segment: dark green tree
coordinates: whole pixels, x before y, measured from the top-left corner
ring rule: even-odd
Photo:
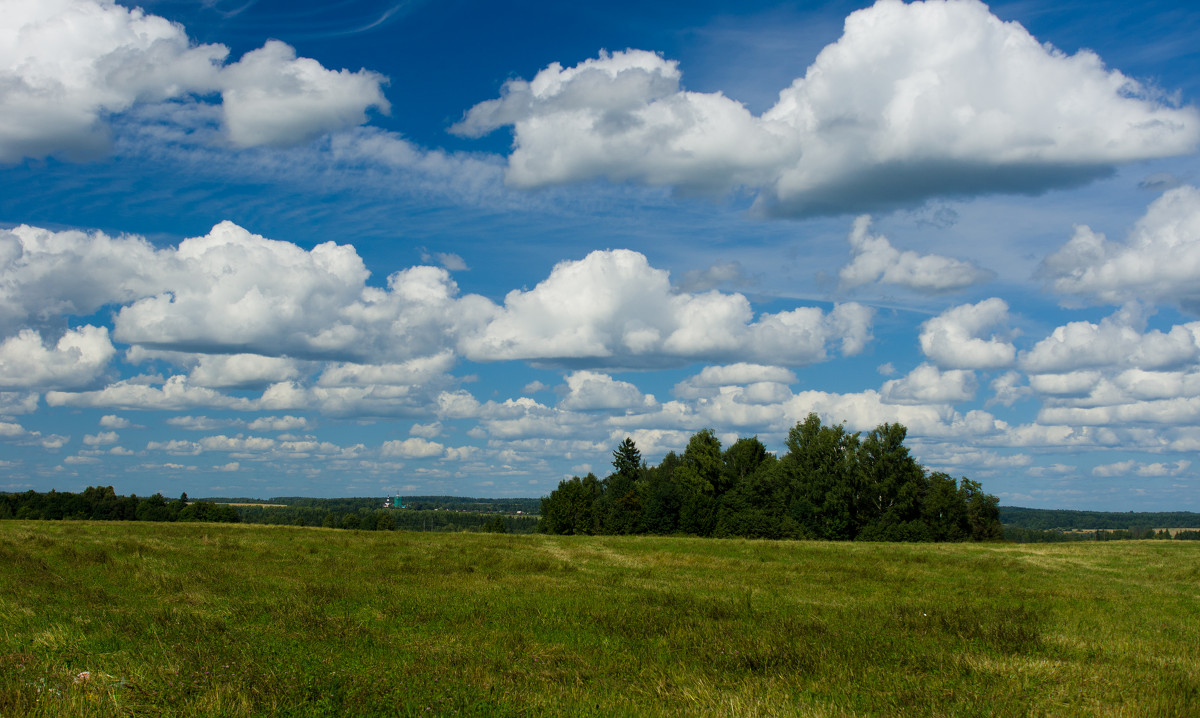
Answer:
[[[596,520],[594,506],[602,491],[601,482],[590,472],[584,478],[576,477],[560,482],[559,486],[548,496],[543,498],[540,513],[539,530],[544,533],[563,534],[592,534],[596,532]]]
[[[960,492],[966,505],[970,539],[974,541],[984,541],[1001,540],[1005,534],[999,518],[998,498],[992,495],[984,493],[980,484],[963,477],[960,481]]]
[[[749,476],[757,471],[762,464],[774,458],[757,437],[745,437],[739,439],[724,451],[722,458],[722,465],[716,492],[719,496],[724,494]]]
[[[679,465],[674,471],[673,478],[680,490],[680,506],[678,530],[684,533],[702,536],[710,535],[715,527],[717,503],[717,491],[721,484],[722,454],[720,441],[711,429],[704,429],[690,438]]]
[[[641,531],[642,507],[642,496],[640,492],[646,490],[642,480],[645,469],[640,453],[632,439],[627,437],[613,453],[613,465],[615,472],[604,479],[602,494],[595,507],[597,519],[601,532],[611,534],[622,534],[637,533]]]
[[[798,538],[801,534],[798,526],[788,511],[789,488],[779,462],[765,461],[754,472],[737,482],[735,486],[721,498],[716,524],[713,535],[718,537],[735,536],[750,538],[777,539]]]
[[[682,497],[680,486],[674,479],[674,473],[681,463],[679,456],[673,451],[667,453],[659,465],[646,470],[646,484],[642,523],[643,530],[650,533],[665,535],[673,534],[679,530],[679,519]]]
[[[928,479],[922,466],[913,458],[903,443],[907,432],[904,425],[885,423],[868,433],[857,452],[861,491],[857,514],[861,538],[872,540],[901,541],[930,540],[927,528],[921,520],[922,505],[928,490]]]
[[[946,473],[936,472],[929,476],[928,492],[923,503],[922,516],[929,530],[931,539],[935,541],[963,541],[969,536],[969,529],[967,509],[964,495],[959,492],[957,482]]]
[[[790,430],[786,444],[789,452],[780,460],[782,475],[789,489],[789,512],[799,530],[808,537],[831,540],[849,540],[856,537],[858,529],[856,513],[860,499],[860,479],[856,464],[859,445],[858,434],[848,433],[842,425],[824,426],[816,413],[810,413],[803,422],[799,422]]]

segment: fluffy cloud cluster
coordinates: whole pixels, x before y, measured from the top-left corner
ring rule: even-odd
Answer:
[[[999,298],[991,298],[975,304],[958,305],[923,323],[919,340],[923,352],[940,366],[953,369],[994,369],[1011,365],[1016,357],[1016,348],[1007,338],[1004,331],[995,332],[986,338],[979,336],[995,326],[1003,327],[1008,321],[1008,304]]]
[[[755,317],[749,301],[742,295],[713,291],[697,294],[673,291],[667,271],[651,267],[642,254],[628,250],[594,251],[582,260],[559,263],[545,280],[529,291],[515,290],[506,296],[503,308],[477,333],[467,336],[463,343],[464,353],[472,359],[522,359],[564,361],[578,360],[618,366],[652,365],[704,358],[736,358],[791,365],[803,365],[826,359],[829,345],[837,343],[844,354],[859,353],[870,338],[871,309],[852,303],[835,306],[828,314],[817,308],[803,308]]]
[[[1169,191],[1153,203],[1133,228],[1125,242],[1114,242],[1084,226],[1078,226],[1072,239],[1043,262],[1040,272],[1055,291],[1106,303],[1119,304],[1134,300],[1175,303],[1194,313],[1200,313],[1200,189],[1185,185]]]
[[[560,408],[571,410],[595,410],[635,409],[654,406],[656,402],[652,395],[645,395],[632,383],[615,380],[610,375],[589,371],[577,371],[566,376],[569,392],[559,404]]]
[[[934,293],[958,290],[991,279],[995,273],[981,269],[970,262],[936,255],[921,255],[912,251],[901,251],[894,248],[885,236],[869,234],[871,218],[865,214],[856,219],[848,238],[852,254],[852,260],[839,271],[840,286],[847,289],[875,282],[899,285],[918,292]]]
[[[939,371],[937,367],[923,363],[903,378],[891,380],[884,383],[881,392],[884,402],[901,404],[918,404],[955,403],[972,400],[976,389],[976,380],[973,372],[962,370]]]
[[[228,48],[218,44],[192,45],[182,26],[138,9],[129,9],[109,0],[9,0],[4,3],[5,22],[0,27],[0,164],[53,155],[79,159],[105,150],[109,140],[108,118],[137,104],[221,93],[224,126],[229,140],[237,146],[290,144],[364,122],[369,107],[387,112],[390,106],[380,90],[385,78],[369,71],[333,71],[308,58],[297,58],[292,48],[275,40],[225,66]]]
[[[597,178],[720,191],[743,185],[760,191],[758,206],[768,212],[800,216],[886,208],[938,195],[1035,190],[1078,183],[1107,172],[1115,163],[1190,152],[1200,139],[1200,115],[1192,108],[1173,108],[1121,72],[1111,71],[1089,50],[1069,56],[1038,42],[1020,24],[1002,22],[977,0],[932,0],[910,3],[882,0],[847,17],[842,38],[822,51],[804,75],[781,92],[777,104],[759,117],[721,93],[699,93],[682,90],[677,63],[638,49],[602,55],[569,68],[553,63],[530,80],[509,80],[499,98],[475,105],[453,129],[462,135],[479,136],[508,125],[514,130],[507,180],[516,186],[532,187]]]
[[[1096,367],[1112,367],[1150,369],[1167,369],[1193,363],[1200,357],[1198,342],[1200,335],[1200,321],[1173,326],[1166,333],[1159,330],[1145,331],[1145,318],[1142,308],[1130,305],[1097,323],[1083,321],[1070,323],[1059,327],[1021,356],[1021,367],[1032,373],[1063,372]]]
[[[369,273],[353,247],[327,242],[310,249],[256,235],[225,221],[206,234],[157,250],[141,238],[23,227],[0,233],[0,326],[8,336],[0,346],[5,385],[62,389],[84,387],[104,370],[115,351],[106,329],[89,326],[63,333],[51,349],[43,339],[63,316],[89,315],[104,307],[114,307],[113,339],[130,344],[125,360],[134,364],[162,361],[187,371],[166,381],[149,379],[114,384],[102,394],[116,406],[213,406],[226,404],[225,396],[208,390],[268,388],[261,401],[269,411],[318,406],[348,414],[369,405],[388,416],[447,384],[447,374],[461,355],[476,361],[526,360],[557,365],[596,366],[670,366],[696,361],[745,360],[794,367],[862,351],[871,337],[871,309],[855,303],[756,315],[748,299],[740,293],[689,293],[672,286],[668,272],[651,266],[642,254],[626,250],[596,251],[579,260],[562,262],[533,289],[512,291],[500,305],[478,295],[461,295],[447,269],[417,265],[391,274],[385,287],[368,285]],[[615,386],[598,387],[580,372],[565,402],[581,406],[608,406],[621,391]],[[652,400],[635,391],[634,403]]]
[[[115,352],[105,327],[87,326],[65,332],[51,348],[47,346],[38,332],[26,329],[0,343],[0,386],[11,387],[71,388],[88,384],[104,371]]]

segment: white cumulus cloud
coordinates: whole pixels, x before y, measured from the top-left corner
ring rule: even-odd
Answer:
[[[839,270],[840,287],[851,288],[875,282],[899,285],[918,292],[935,293],[957,290],[992,279],[994,273],[981,269],[970,262],[937,255],[921,255],[913,251],[901,251],[894,248],[885,236],[869,234],[871,217],[864,215],[857,218],[848,237],[852,254],[852,260]]]
[[[937,367],[930,364],[921,364],[904,377],[886,381],[880,393],[884,402],[898,404],[923,404],[954,403],[972,400],[978,385],[973,371],[965,370],[954,370],[940,371]]]
[[[1195,361],[1200,355],[1200,322],[1172,326],[1167,332],[1156,330],[1145,331],[1144,310],[1136,305],[1129,305],[1097,323],[1085,321],[1072,322],[1059,327],[1020,356],[1020,365],[1029,372],[1060,373],[1096,367],[1131,367],[1149,370],[1170,368]]]
[[[830,343],[839,343],[843,354],[859,353],[870,338],[871,309],[855,303],[837,305],[828,314],[817,308],[803,308],[755,317],[749,301],[742,294],[712,291],[699,294],[673,291],[666,271],[651,267],[643,254],[627,250],[594,251],[581,260],[558,263],[548,278],[529,291],[515,290],[506,295],[503,308],[476,334],[468,334],[461,345],[469,358],[477,360],[527,359],[584,360],[607,365],[653,365],[700,358],[734,357],[790,365],[803,365],[826,359]]]
[[[1001,299],[992,297],[975,304],[958,305],[923,323],[919,339],[922,352],[941,367],[955,369],[989,369],[1002,368],[1012,364],[1016,356],[1016,348],[1006,337],[1004,331],[997,331],[986,337],[980,336],[993,327],[1003,327],[1008,321],[1008,304]]]
[[[392,440],[384,442],[381,449],[381,454],[386,457],[396,457],[408,459],[428,458],[442,456],[445,452],[445,447],[440,443],[417,437],[413,437],[403,440]],[[461,452],[457,452],[456,457],[461,458]]]
[[[473,106],[452,130],[473,137],[510,125],[515,136],[506,179],[521,188],[600,178],[720,192],[742,185],[759,191],[758,206],[766,212],[800,216],[887,208],[936,196],[1037,190],[1079,183],[1106,173],[1116,163],[1192,152],[1200,138],[1200,117],[1193,108],[1175,108],[1086,49],[1070,56],[1037,41],[1018,23],[1001,21],[976,0],[932,0],[910,3],[882,0],[847,17],[841,39],[823,49],[806,73],[781,91],[778,102],[760,117],[722,94],[684,90],[678,63],[641,50],[605,53],[569,68],[553,62],[529,81],[514,78],[503,86],[500,97]]]
[[[1044,260],[1040,273],[1056,292],[1084,297],[1103,303],[1120,304],[1133,300],[1176,303],[1193,312],[1200,312],[1200,189],[1185,185],[1169,191],[1150,205],[1146,213],[1135,225],[1124,242],[1110,241],[1086,226],[1077,226],[1071,240]]]
[[[390,108],[380,89],[386,78],[369,71],[331,71],[309,58],[297,58],[292,47],[274,40],[229,65],[224,64],[230,50],[222,44],[193,44],[182,26],[139,9],[130,9],[110,0],[4,0],[5,21],[0,27],[0,164],[55,155],[77,160],[104,152],[110,143],[109,119],[139,104],[221,93],[224,126],[229,140],[237,146],[290,144],[363,123],[370,107],[386,113]]]
[[[106,328],[87,325],[64,333],[53,346],[47,346],[42,337],[37,331],[26,329],[0,343],[0,386],[18,387],[61,388],[79,387],[89,384],[104,371],[115,352]]]
[[[656,402],[652,395],[645,395],[634,385],[628,382],[616,380],[606,374],[590,371],[576,371],[565,377],[569,391],[559,404],[560,408],[570,410],[581,410],[643,408],[653,407]]]

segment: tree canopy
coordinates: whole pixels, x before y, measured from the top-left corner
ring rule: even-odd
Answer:
[[[839,540],[930,541],[995,540],[1003,537],[996,497],[983,493],[980,484],[964,477],[958,481],[943,473],[930,474],[913,458],[904,443],[908,430],[901,424],[884,423],[864,436],[849,432],[841,425],[826,425],[812,413],[789,431],[786,454],[776,459],[756,437],[741,438],[724,450],[715,432],[708,428],[693,435],[682,454],[668,453],[658,466],[646,466],[632,438],[626,438],[613,453],[614,472],[602,480],[593,475],[565,480],[542,501],[540,530],[548,533],[575,534],[680,533],[704,536],[735,536],[772,539],[795,538]]]

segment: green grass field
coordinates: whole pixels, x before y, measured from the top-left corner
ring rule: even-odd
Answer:
[[[1200,543],[1155,541],[1024,545],[923,545],[772,542],[645,537],[569,537],[350,531],[237,525],[0,521],[0,715],[688,715],[1011,715],[1200,716]]]

